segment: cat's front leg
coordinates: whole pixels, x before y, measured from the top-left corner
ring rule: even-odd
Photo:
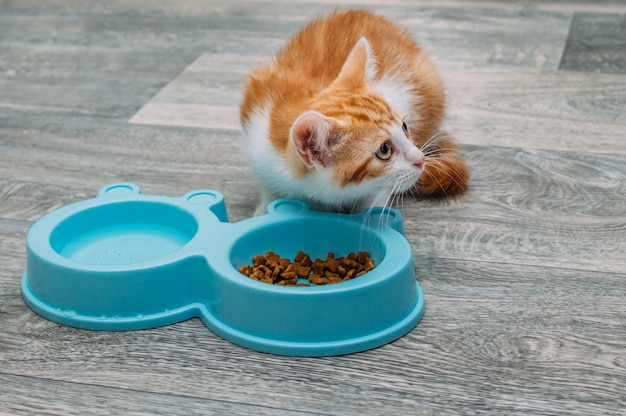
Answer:
[[[261,200],[256,209],[253,216],[259,216],[267,214],[267,208],[268,204],[277,198],[272,192],[267,190],[268,189],[260,188],[260,194]]]

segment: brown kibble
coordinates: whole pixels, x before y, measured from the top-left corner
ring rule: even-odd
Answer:
[[[322,275],[324,272],[324,264],[318,259],[316,259],[316,261],[312,263],[311,267],[314,273],[317,274]]]
[[[311,266],[313,262],[312,261],[310,257],[310,256],[305,254],[303,258],[299,261],[302,266],[309,267]]]
[[[307,278],[309,275],[311,271],[311,267],[309,267],[299,266],[296,270],[297,276],[301,278]]]
[[[345,277],[347,275],[347,271],[340,263],[337,267],[337,272],[341,277]]]
[[[338,268],[339,262],[333,258],[329,258],[324,264],[325,268],[331,271],[331,272],[336,273]]]
[[[249,277],[253,278],[257,280],[260,280],[265,278],[265,274],[257,269],[254,269],[254,270]]]
[[[285,271],[279,276],[283,279],[292,279],[297,277],[296,273],[295,271],[291,271],[289,272]]]
[[[314,274],[316,273],[309,275],[309,282],[318,285],[323,285],[328,284],[328,280],[322,277],[318,274]]]
[[[282,258],[276,253],[270,250],[263,255],[252,256],[252,265],[246,264],[240,267],[239,271],[252,279],[266,283],[284,286],[300,286],[321,285],[346,281],[362,275],[373,269],[375,265],[368,252],[362,251],[357,253],[351,252],[345,257],[335,257],[334,252],[328,252],[325,261],[317,257],[313,262],[309,255],[301,251],[297,252],[292,263],[288,258]],[[298,283],[298,278],[308,279],[310,283]]]
[[[346,258],[342,258],[341,263],[343,266],[349,269],[354,269],[358,267],[359,265],[359,263],[355,260],[356,258],[356,254],[354,259]]]
[[[259,265],[257,268],[260,272],[264,274],[264,276],[269,277],[267,278],[271,277],[272,269],[269,268],[265,265]]]
[[[331,283],[337,283],[343,281],[343,278],[340,276],[336,274],[330,274],[332,275],[327,275],[328,281]]]
[[[254,269],[252,265],[247,264],[240,267],[239,270],[241,273],[247,276],[250,276],[252,273]]]
[[[265,257],[261,255],[257,255],[252,258],[254,267],[258,267],[260,265],[265,264],[266,260],[266,258]]]
[[[334,273],[332,272],[327,270],[325,273],[325,277],[330,280],[332,278],[337,278],[341,277],[336,273]]]
[[[273,280],[277,280],[279,276],[280,277],[284,270],[282,267],[278,266],[272,271],[271,276]]]
[[[278,262],[280,258],[280,256],[271,250],[266,252],[265,257],[266,259],[274,262]]]
[[[359,251],[357,257],[357,262],[363,265],[365,265],[366,262],[369,257],[368,253],[363,251]]]

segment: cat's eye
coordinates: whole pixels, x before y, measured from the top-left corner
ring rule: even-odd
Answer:
[[[402,129],[406,136],[409,137],[409,132],[407,123],[404,120],[402,123]]]
[[[391,159],[390,158],[392,154],[392,148],[391,146],[388,142],[384,142],[386,143],[383,143],[375,154],[378,159],[385,161],[389,159]]]

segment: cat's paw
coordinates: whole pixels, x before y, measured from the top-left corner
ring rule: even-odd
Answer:
[[[262,203],[258,205],[254,212],[254,216],[261,216],[267,214],[267,208],[266,204]]]

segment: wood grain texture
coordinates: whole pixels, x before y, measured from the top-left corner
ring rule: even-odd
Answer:
[[[623,97],[626,92],[626,83],[623,76],[570,72],[484,71],[443,72],[450,98],[448,123],[450,131],[464,143],[473,144],[516,146],[531,148],[578,151],[582,152],[625,153],[624,136],[626,129],[626,113],[624,109]]]
[[[626,205],[623,200],[626,193],[626,157],[622,155],[598,156],[591,153],[560,152],[531,149],[467,146],[465,154],[474,179],[471,185],[471,196],[464,195],[443,210],[440,203],[419,202],[403,205],[406,217],[419,219],[407,224],[409,238],[417,256],[448,256],[458,259],[508,264],[523,264],[593,271],[619,272],[626,269],[626,222]],[[466,203],[468,197],[472,202]]]
[[[613,73],[626,74],[626,15],[615,15],[587,13],[576,13],[573,18],[571,28],[559,68],[566,70],[593,72]]]
[[[473,176],[468,194],[448,200],[402,199],[406,233],[415,257],[416,275],[426,294],[426,313],[421,323],[406,336],[381,348],[347,356],[320,358],[290,358],[257,353],[232,345],[210,332],[198,318],[156,329],[127,332],[90,332],[58,325],[36,315],[23,302],[19,283],[26,263],[26,232],[39,217],[63,205],[95,196],[99,188],[111,182],[135,181],[144,193],[176,196],[194,189],[213,188],[223,192],[232,222],[251,216],[257,203],[256,185],[242,155],[236,109],[246,71],[266,59],[296,30],[313,16],[333,9],[337,2],[279,1],[76,2],[60,1],[0,2],[0,414],[114,414],[403,415],[407,414],[622,415],[626,409],[626,168],[625,139],[626,75],[562,71],[558,67],[575,12],[626,14],[626,5],[616,2],[533,1],[521,2],[365,0],[358,2],[407,26],[436,58],[451,99],[446,127],[458,137]]]
[[[144,106],[130,119],[130,123],[192,127],[236,129],[240,129],[239,116],[239,104],[242,98],[241,92],[249,74],[255,67],[267,62],[271,59],[267,56],[247,55],[227,54],[203,54],[191,64]]]

